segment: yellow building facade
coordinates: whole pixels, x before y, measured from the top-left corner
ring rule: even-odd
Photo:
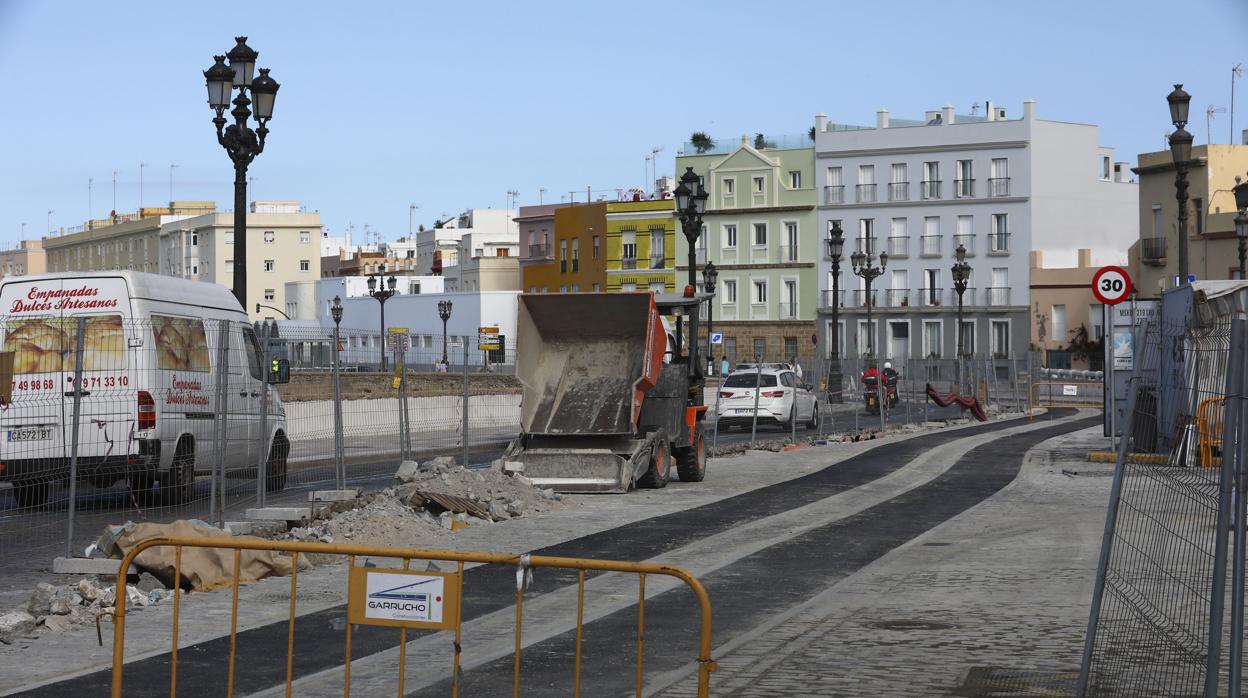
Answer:
[[[606,290],[610,292],[651,290],[670,293],[676,291],[675,266],[675,249],[676,219],[673,199],[606,203]]]

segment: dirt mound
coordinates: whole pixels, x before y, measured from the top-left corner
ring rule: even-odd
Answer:
[[[397,390],[392,387],[393,373],[342,373],[341,378],[341,392],[344,400],[387,398],[397,397]],[[323,400],[332,394],[332,374],[326,371],[292,373],[290,383],[276,386],[283,402]],[[407,393],[411,397],[458,396],[463,394],[463,377],[461,373],[418,373],[408,371]],[[469,390],[471,395],[520,393],[521,386],[514,375],[491,373],[472,373],[469,377]]]

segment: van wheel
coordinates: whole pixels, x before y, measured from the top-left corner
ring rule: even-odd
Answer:
[[[178,442],[172,464],[169,471],[164,476],[162,487],[163,498],[166,504],[184,504],[192,499],[195,475],[194,470],[194,443],[188,439],[183,439]]]
[[[694,445],[687,449],[676,450],[677,470],[681,482],[702,482],[706,473],[706,454],[703,429],[697,428]]]
[[[285,490],[287,476],[287,460],[289,452],[289,442],[280,434],[275,437],[269,450],[266,472],[266,492],[273,492]]]
[[[45,479],[36,481],[14,482],[12,492],[19,508],[32,508],[44,505],[47,501],[49,490],[49,484]]]
[[[651,451],[651,457],[649,469],[638,481],[638,486],[648,488],[662,488],[666,487],[670,474],[671,452],[669,443],[665,437],[660,436],[656,438]]]

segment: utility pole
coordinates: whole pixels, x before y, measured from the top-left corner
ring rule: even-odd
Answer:
[[[140,196],[139,207],[141,211],[143,204],[144,182],[144,170],[147,164],[142,162],[139,164],[140,172]]]
[[[174,171],[178,166],[178,165],[170,163],[169,180],[169,200],[170,212],[172,215],[173,189],[173,181]]]
[[[117,208],[116,199],[117,185],[117,181],[118,171],[114,169],[113,174],[113,186],[112,207],[112,211],[115,215]]]

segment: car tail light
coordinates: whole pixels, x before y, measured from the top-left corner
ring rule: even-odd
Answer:
[[[767,391],[762,393],[762,397],[771,398],[776,398],[783,397],[786,393],[783,391]]]
[[[138,391],[137,403],[138,405],[138,429],[151,429],[156,427],[156,416],[155,403],[151,394],[147,391]]]
[[[729,398],[733,396],[733,393],[729,391],[722,391],[719,393],[719,397],[724,398]]]

